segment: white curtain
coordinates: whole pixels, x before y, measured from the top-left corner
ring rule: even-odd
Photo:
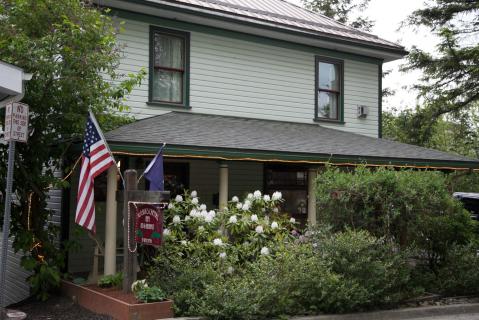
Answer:
[[[153,80],[153,99],[155,100],[180,103],[182,102],[183,80],[183,72],[170,70],[159,69],[158,67],[162,68],[177,69],[184,69],[184,41],[182,38],[161,34],[155,34],[154,45],[154,60],[155,66]]]

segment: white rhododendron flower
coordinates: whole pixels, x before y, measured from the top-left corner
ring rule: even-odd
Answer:
[[[290,220],[291,223],[296,223],[296,222],[295,218],[291,217]]]
[[[204,204],[201,204],[199,209],[202,211],[202,210],[206,210],[207,208],[208,207]]]
[[[200,216],[204,218],[206,218],[206,217],[208,213],[206,210],[202,210],[200,213]]]
[[[250,192],[247,196],[247,199],[253,199],[254,195],[251,193]]]
[[[236,215],[234,215],[229,218],[229,223],[235,224],[236,222],[237,224],[237,219]]]
[[[191,193],[191,197],[194,198],[196,198],[198,196],[197,191],[193,190]]]
[[[198,217],[198,211],[196,209],[192,209],[189,214],[191,217]]]
[[[282,199],[282,193],[278,191],[274,192],[272,196],[272,200],[278,200]]]
[[[166,236],[170,235],[170,230],[167,228],[166,227],[163,231],[163,235]]]
[[[263,247],[260,252],[262,256],[263,255],[269,255],[270,252],[268,247]]]
[[[257,222],[258,220],[258,216],[255,214],[254,213],[251,217],[251,221],[253,222]]]
[[[256,233],[261,234],[264,232],[263,226],[259,225],[255,228]]]
[[[189,215],[185,216],[185,219],[183,220],[188,221],[191,219]]]
[[[214,210],[210,210],[208,213],[208,215],[212,216],[214,219],[216,216],[216,212]]]
[[[181,219],[180,216],[176,215],[173,217],[173,224],[176,224],[174,225],[181,223]]]
[[[187,241],[186,240],[182,240],[181,243],[183,245],[187,245]]]
[[[199,202],[198,198],[194,197],[196,198],[192,198],[191,202],[193,203],[191,204],[197,205]]]
[[[214,217],[214,216],[210,214],[210,213],[209,211],[205,217],[205,222],[210,223],[213,221]]]
[[[254,198],[256,199],[260,199],[262,195],[260,191],[258,190],[256,190],[253,195]]]
[[[263,200],[266,202],[270,201],[271,199],[269,195],[264,195]]]
[[[170,209],[174,208],[174,204],[173,203],[169,203],[168,205],[168,209]]]
[[[237,210],[242,209],[243,204],[240,202],[239,201],[236,205],[236,208],[239,209]]]
[[[183,201],[183,197],[181,195],[177,195],[175,198],[175,201],[178,202],[182,202]]]
[[[247,211],[250,209],[251,205],[249,201],[245,201],[245,202],[242,207],[242,210]]]
[[[227,270],[228,275],[229,274],[232,274],[234,272],[234,268],[231,266],[229,266]]]
[[[148,286],[148,285],[145,278],[144,280],[138,280],[132,283],[131,288],[132,291],[134,292],[138,291],[142,288],[147,288]]]
[[[215,238],[213,241],[213,244],[217,246],[221,246],[223,245],[223,241],[219,238]]]
[[[236,202],[235,203],[239,202],[239,198],[237,196],[233,196],[232,198],[232,202]]]
[[[275,221],[274,220],[271,224],[271,228],[273,229],[277,229],[279,226],[277,222]]]
[[[225,259],[227,256],[226,252],[221,252],[219,255],[219,256],[221,259]]]
[[[203,226],[199,226],[198,229],[199,232],[203,232],[205,230]]]

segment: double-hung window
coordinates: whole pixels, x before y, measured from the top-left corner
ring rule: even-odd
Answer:
[[[183,106],[188,106],[189,64],[189,34],[183,32],[155,27],[151,27],[150,34],[151,41],[150,46],[150,90],[149,99],[151,103],[156,103]]]
[[[343,63],[341,60],[329,59],[331,58],[316,57],[316,96],[315,119],[341,122],[343,117],[342,113],[343,85]]]

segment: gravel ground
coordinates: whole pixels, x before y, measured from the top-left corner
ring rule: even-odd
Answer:
[[[101,320],[111,320],[110,316],[99,315],[85,309],[72,302],[72,301],[64,297],[54,296],[45,302],[41,302],[33,300],[28,300],[12,307],[12,309],[19,310],[27,313],[27,320]]]

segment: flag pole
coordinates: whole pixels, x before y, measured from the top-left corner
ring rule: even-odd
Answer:
[[[125,181],[123,176],[114,156],[111,151],[106,139],[105,138],[101,129],[96,119],[96,118],[91,110],[89,110],[89,114],[93,122],[98,129],[98,131],[101,136],[101,137],[105,142],[106,148],[107,146],[108,151],[112,158],[114,162],[115,167],[116,167],[122,181],[124,188],[125,186]]]

